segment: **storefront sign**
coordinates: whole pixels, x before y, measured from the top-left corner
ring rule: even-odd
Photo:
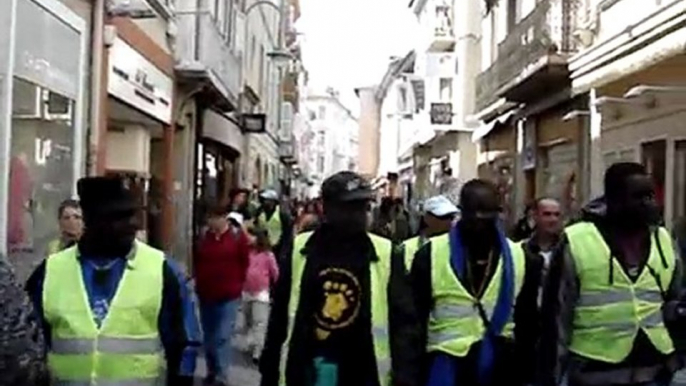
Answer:
[[[430,115],[431,119],[431,124],[440,125],[448,125],[452,124],[453,112],[451,103],[432,103]]]
[[[109,94],[136,109],[166,124],[170,124],[172,119],[172,109],[171,104],[173,89],[173,80],[161,71],[134,49],[121,39],[117,38],[110,50],[110,56],[108,90]]]
[[[266,131],[266,114],[243,114],[241,117],[241,121],[244,132],[249,133],[262,133]]]

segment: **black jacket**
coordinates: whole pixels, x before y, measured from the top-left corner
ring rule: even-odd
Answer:
[[[501,338],[496,339],[496,362],[491,385],[510,385],[515,386],[527,384],[533,380],[535,373],[535,356],[538,333],[539,317],[537,303],[538,289],[540,282],[541,263],[539,259],[527,259],[525,276],[523,286],[516,300],[514,313],[515,337],[514,341]],[[431,241],[417,252],[411,269],[410,278],[414,293],[417,312],[422,323],[420,331],[422,341],[427,342],[429,316],[434,306],[432,287],[432,276]],[[465,358],[458,359],[460,368],[467,369],[476,369],[480,345],[476,343]],[[422,384],[426,384],[434,355],[423,350],[424,355],[421,364],[421,374]],[[458,375],[456,385],[477,385],[476,374],[471,370]],[[493,280],[495,268],[486,273],[488,280]]]
[[[572,385],[586,385],[590,377],[603,380],[608,384],[629,384],[648,383],[670,375],[672,366],[676,359],[674,355],[664,355],[657,351],[644,333],[639,332],[634,343],[633,350],[625,360],[617,364],[602,362],[579,356],[569,352],[568,344],[573,333],[573,322],[576,305],[580,295],[580,285],[573,257],[570,251],[567,237],[563,236],[561,243],[553,256],[543,296],[542,311],[542,332],[539,357],[539,377],[542,385],[557,385],[563,377],[567,377]],[[606,217],[606,207],[603,199],[599,199],[591,202],[583,211],[579,221],[586,221],[594,223],[615,255],[621,258],[621,252],[613,246],[613,240],[609,235]],[[665,289],[665,302],[676,301],[679,297],[682,274],[682,263],[677,257],[675,271],[669,288]],[[637,379],[636,370],[640,368],[643,375],[655,372],[658,376],[647,380]],[[646,242],[642,253],[647,257],[650,250],[650,243]],[[667,326],[673,336],[675,332],[668,322]],[[642,266],[648,260],[644,257]]]
[[[309,281],[313,280],[317,272],[313,267],[328,258],[330,253],[355,249],[368,251],[366,259],[373,261],[378,259],[370,239],[365,234],[355,240],[345,239],[323,224],[313,233],[302,251],[307,260],[300,285],[303,289],[295,321],[289,352],[286,374],[287,385],[307,385],[306,378],[312,362],[312,342],[315,326],[309,312],[314,308],[310,296],[306,295]],[[417,347],[423,346],[417,335],[417,321],[411,294],[404,268],[402,251],[395,249],[393,253],[388,294],[390,339],[393,379],[395,385],[414,385],[417,378]],[[281,260],[281,275],[274,292],[273,303],[265,345],[260,365],[263,386],[277,386],[280,373],[279,367],[281,352],[287,335],[288,315],[288,307],[292,282],[292,250],[285,250]],[[342,369],[340,373],[367,373],[371,379],[356,379],[356,384],[339,383],[339,386],[364,386],[368,384],[377,385],[376,372],[371,325],[371,304],[363,302],[360,309],[359,320],[369,328],[361,342],[350,342],[357,350],[354,370]],[[361,280],[361,290],[370,293],[369,280]],[[366,263],[366,272],[360,278],[369,277],[369,265]]]

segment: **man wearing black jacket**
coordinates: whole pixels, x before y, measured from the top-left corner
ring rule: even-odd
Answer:
[[[543,325],[540,349],[540,368],[541,384],[545,386],[558,385],[566,381],[569,386],[642,385],[668,385],[678,364],[674,336],[667,305],[678,301],[682,275],[682,264],[667,231],[659,226],[659,216],[651,179],[642,165],[634,163],[617,163],[608,168],[605,177],[605,196],[590,203],[584,210],[580,221],[566,228],[560,248],[553,258],[543,299],[542,312]]]
[[[520,245],[507,240],[497,223],[500,211],[497,189],[491,184],[482,180],[472,180],[463,187],[460,197],[461,220],[451,230],[449,234],[433,238],[417,252],[410,273],[418,316],[422,322],[421,334],[427,348],[421,365],[423,384],[443,386],[525,385],[533,380],[535,369],[535,351],[538,324],[537,297],[541,266],[540,259],[527,260]]]
[[[322,195],[324,202],[324,221],[314,232],[301,234],[297,237],[292,250],[284,252],[281,269],[281,278],[275,291],[265,347],[260,364],[263,386],[311,386],[326,385],[349,386],[413,386],[416,380],[416,356],[421,343],[418,338],[412,296],[407,285],[402,255],[394,251],[389,240],[368,234],[366,230],[366,214],[372,194],[369,184],[353,172],[341,172],[325,180],[322,186]]]

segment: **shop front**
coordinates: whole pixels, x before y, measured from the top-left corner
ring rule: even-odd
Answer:
[[[86,116],[85,95],[88,51],[87,22],[57,0],[10,0],[0,4],[0,80],[1,84],[0,105],[0,166],[0,246],[17,268],[20,277],[25,277],[34,265],[45,255],[47,244],[58,235],[57,212],[61,202],[75,195],[75,181],[83,175],[84,163],[84,125]]]
[[[139,237],[156,247],[164,249],[169,238],[165,235],[166,219],[172,217],[164,212],[170,210],[166,203],[169,169],[173,163],[166,146],[172,126],[172,104],[174,84],[171,72],[159,67],[128,41],[118,36],[109,51],[107,118],[105,161],[106,174],[123,177],[128,183],[130,188],[136,192],[142,206],[145,210],[141,212],[141,229]]]
[[[196,171],[197,175],[195,188],[197,201],[195,227],[197,231],[202,227],[206,209],[213,205],[229,205],[231,190],[239,187],[240,174],[241,149],[243,148],[244,138],[239,125],[236,121],[225,114],[206,109],[202,115],[201,140],[198,145],[197,152],[198,161]]]

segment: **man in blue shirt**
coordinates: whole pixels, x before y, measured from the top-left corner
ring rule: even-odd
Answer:
[[[95,324],[100,327],[107,314],[122,277],[136,255],[135,236],[139,227],[137,213],[140,208],[134,195],[124,187],[122,181],[114,178],[95,177],[80,179],[78,188],[84,217],[85,232],[78,244],[78,256],[85,288]],[[196,363],[197,351],[201,342],[201,334],[195,311],[194,300],[188,288],[186,277],[175,265],[171,259],[166,259],[163,264],[163,278],[162,301],[158,319],[158,329],[167,364],[166,384],[177,386],[192,385]],[[43,290],[46,274],[46,264],[44,261],[34,272],[28,280],[27,289],[42,322],[48,351],[51,343],[51,328],[44,315]]]

